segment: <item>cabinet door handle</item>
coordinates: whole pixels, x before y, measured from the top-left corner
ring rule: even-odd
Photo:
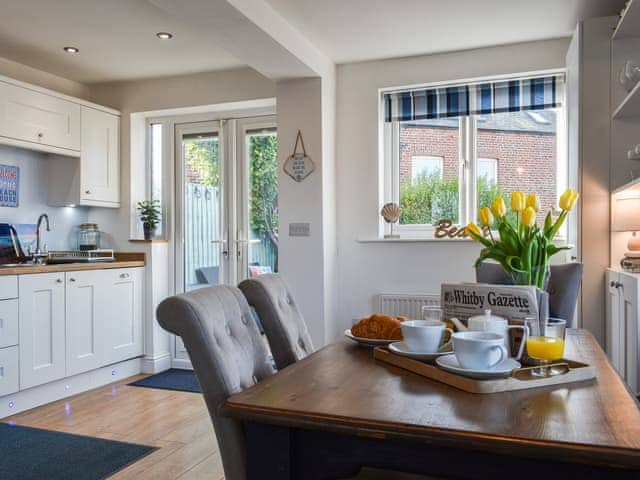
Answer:
[[[62,279],[58,278],[57,280],[56,278],[56,283],[63,283]]]
[[[44,137],[44,133],[40,132],[37,135],[38,138],[41,139]]]
[[[610,287],[615,288],[616,288],[616,283],[615,281],[611,281],[610,283]]]
[[[74,282],[77,280],[74,278],[69,278],[69,282]]]
[[[91,194],[91,191],[89,190],[85,190],[85,194]]]
[[[124,278],[128,278],[131,276],[127,273],[122,273],[121,275],[120,273],[120,278],[126,279]]]

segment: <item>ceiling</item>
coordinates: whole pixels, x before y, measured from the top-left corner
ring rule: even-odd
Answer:
[[[219,47],[205,29],[195,27],[172,17],[146,0],[2,0],[2,13],[0,17],[0,56],[73,80],[86,83],[160,76],[227,69],[242,66],[241,62]],[[155,36],[160,30],[174,33],[174,39],[162,41]],[[65,46],[79,47],[80,53],[73,55],[66,53],[61,49]]]
[[[168,13],[156,0],[2,0],[2,15],[0,19],[0,56],[67,78],[85,83],[164,76],[226,69],[244,66],[242,61],[222,48],[215,28],[205,22],[188,21],[188,16]],[[441,52],[541,39],[569,36],[579,19],[611,14],[618,11],[625,0],[290,0],[266,0],[285,20],[304,35],[322,52],[337,63]],[[161,41],[154,34],[166,30],[174,34],[173,40]],[[63,46],[79,47],[80,53],[73,55],[63,52]],[[218,2],[227,5],[221,0],[210,0],[214,14]],[[191,0],[169,0],[173,2],[186,2]]]
[[[267,0],[289,23],[297,27],[314,44],[337,63],[426,54],[569,36],[580,19],[617,14],[626,0],[377,0]]]

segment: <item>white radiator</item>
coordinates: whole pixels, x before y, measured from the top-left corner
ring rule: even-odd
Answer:
[[[384,293],[379,295],[379,311],[382,313],[395,316],[400,315],[405,316],[411,319],[421,319],[421,307],[426,305],[433,306],[440,306],[440,294],[388,294]]]

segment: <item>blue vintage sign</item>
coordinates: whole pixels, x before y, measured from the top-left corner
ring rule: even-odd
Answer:
[[[18,207],[19,201],[19,167],[14,166],[0,165],[0,206],[9,207]]]

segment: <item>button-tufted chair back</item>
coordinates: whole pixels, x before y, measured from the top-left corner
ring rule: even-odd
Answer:
[[[314,349],[305,321],[284,280],[277,274],[264,274],[257,277],[243,281],[239,285],[250,305],[254,307],[260,319],[271,348],[276,366],[280,370],[312,353]]]
[[[163,328],[181,337],[188,352],[196,375],[201,386],[214,427],[227,480],[245,480],[243,430],[237,421],[219,416],[219,408],[228,397],[245,389],[274,373],[267,359],[267,351],[242,293],[235,287],[219,285],[200,289],[165,299],[157,308],[157,320]]]

